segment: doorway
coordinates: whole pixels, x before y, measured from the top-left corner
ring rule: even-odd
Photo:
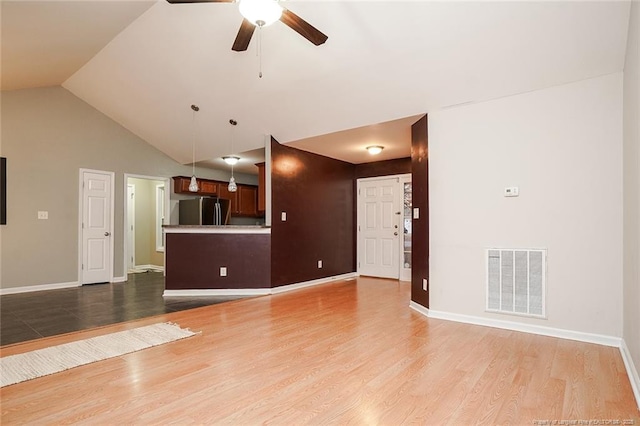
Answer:
[[[80,169],[79,176],[79,285],[109,282],[113,281],[113,259],[114,247],[113,240],[114,216],[114,172]]]
[[[360,275],[397,279],[411,281],[411,174],[359,179],[357,180],[357,270]]]
[[[124,261],[128,273],[134,273],[152,271],[164,271],[164,235],[162,225],[168,224],[169,212],[169,199],[166,189],[170,188],[168,179],[163,177],[146,176],[129,174],[125,174],[126,195],[124,206],[124,225],[125,237]]]

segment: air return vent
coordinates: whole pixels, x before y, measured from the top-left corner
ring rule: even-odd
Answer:
[[[546,250],[542,249],[487,249],[487,311],[539,317],[545,317],[545,292]]]

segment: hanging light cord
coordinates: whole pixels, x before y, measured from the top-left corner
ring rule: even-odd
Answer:
[[[194,104],[190,107],[193,109],[192,124],[192,176],[196,175],[195,174],[195,114],[198,108],[199,107],[194,108]]]
[[[259,78],[262,78],[262,25],[258,25],[258,36],[257,49],[257,53],[259,64]]]

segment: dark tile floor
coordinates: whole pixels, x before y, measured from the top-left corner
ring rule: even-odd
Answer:
[[[172,312],[210,305],[240,298],[232,296],[214,297],[181,297],[163,298],[164,284],[163,274],[158,272],[130,274],[127,282],[89,285],[73,288],[6,295],[0,296],[0,346],[121,322]]]

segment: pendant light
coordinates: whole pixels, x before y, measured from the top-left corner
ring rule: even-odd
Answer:
[[[231,176],[229,181],[228,190],[230,192],[237,192],[237,185],[233,174],[234,166],[239,160],[240,158],[234,155],[223,157],[224,161],[231,165]],[[231,119],[229,121],[232,127],[231,136],[231,151],[233,154],[233,143],[234,129],[237,124],[237,120]]]
[[[191,109],[193,110],[192,131],[192,175],[189,186],[188,188],[190,192],[198,192],[199,188],[195,174],[195,119],[195,113],[199,111],[199,107],[195,105],[191,105]]]

